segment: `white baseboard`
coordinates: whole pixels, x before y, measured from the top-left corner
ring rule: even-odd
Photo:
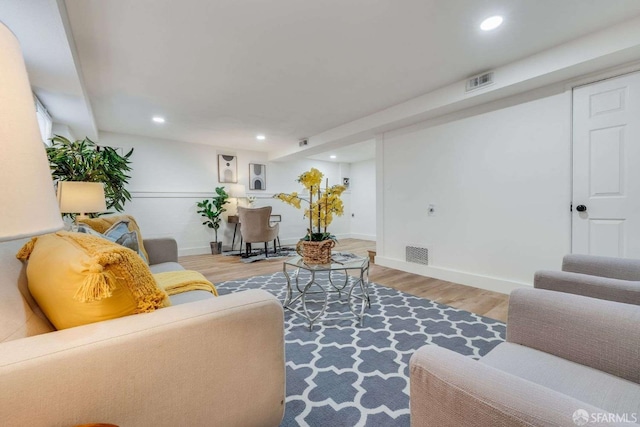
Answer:
[[[178,252],[179,256],[200,255],[206,254],[210,254],[211,250],[209,246],[200,246],[202,247],[179,248]],[[339,241],[342,239],[353,238],[365,240],[371,240],[375,241],[375,236],[363,235],[355,234],[346,234],[337,234],[336,237]],[[288,238],[280,237],[280,244],[283,246],[295,246],[300,239],[298,238]],[[223,246],[223,250],[230,250],[230,244]],[[238,248],[239,242],[240,241],[236,240],[236,251]]]
[[[363,234],[355,233],[351,233],[348,238],[370,241],[376,241],[376,235]]]
[[[466,272],[438,267],[415,264],[395,259],[379,256],[375,256],[375,263],[380,266],[392,268],[411,273],[456,283],[475,287],[501,293],[508,294],[515,289],[523,287],[531,287],[532,285],[527,283],[508,280]]]
[[[353,238],[352,237],[352,235],[348,233],[345,233],[341,234],[335,234],[335,236],[338,241],[338,242],[343,239]]]
[[[297,238],[286,238],[280,237],[280,245],[283,246],[291,246],[295,247],[295,246],[298,242],[301,239]]]
[[[301,238],[290,238],[280,237],[280,242],[282,246],[295,246],[300,239]],[[336,238],[339,242],[342,239],[352,238],[350,234],[335,234]]]
[[[210,246],[200,246],[202,247],[178,248],[178,255],[181,256],[199,255],[210,254],[211,252]],[[291,246],[295,247],[299,239],[296,238],[286,239],[281,238],[280,243],[283,246]],[[223,244],[223,251],[229,251],[231,248],[230,242],[229,244]],[[235,247],[236,252],[240,248],[239,241],[240,240],[236,240]],[[262,243],[254,244],[253,248],[263,248]],[[272,248],[272,244],[270,241],[269,245],[270,251]]]
[[[178,256],[182,256],[197,255],[211,254],[211,250],[210,246],[202,246],[202,247],[180,248],[178,250]]]

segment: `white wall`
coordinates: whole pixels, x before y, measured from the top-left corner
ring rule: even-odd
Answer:
[[[350,173],[351,209],[352,214],[350,225],[350,231],[351,237],[366,240],[376,240],[376,162],[374,158],[370,160],[350,164]]]
[[[75,136],[68,125],[54,122],[53,124],[52,122],[52,130],[51,132],[52,136],[57,135],[62,136],[72,141],[76,140]]]
[[[299,161],[277,162],[269,163],[267,167],[267,197],[271,197],[272,194],[281,192],[290,193],[294,191],[300,193],[303,189],[302,185],[296,182],[297,176],[313,167],[323,172],[330,186],[342,183],[339,163],[314,160],[297,160]],[[280,238],[282,243],[292,244],[296,242],[305,235],[308,227],[308,219],[303,217],[303,210],[296,209],[278,200],[260,198],[255,205],[258,207],[265,203],[273,206],[273,212],[283,215],[283,222],[280,227]],[[344,192],[342,198],[344,205],[344,215],[340,217],[335,217],[333,222],[327,230],[340,238],[349,237],[349,221],[351,209],[351,192]]]
[[[531,93],[489,104],[477,109],[392,132],[383,136],[382,178],[384,209],[381,215],[383,235],[379,242],[377,262],[384,265],[447,280],[507,292],[521,284],[531,284],[534,272],[539,269],[558,269],[563,255],[570,251],[570,92],[551,93],[543,92]],[[430,249],[430,267],[405,262],[405,246],[410,244],[426,246]],[[427,216],[427,207],[430,203],[436,206],[435,216]]]
[[[273,213],[282,215],[280,236],[282,244],[292,244],[304,235],[308,222],[302,218],[303,212],[272,198],[273,193],[299,191],[303,188],[294,180],[303,172],[315,166],[325,174],[331,185],[341,182],[339,164],[320,161],[304,161],[281,163],[267,163],[266,153],[226,149],[211,146],[106,132],[100,132],[99,144],[120,147],[127,151],[131,148],[135,148],[132,158],[132,170],[129,188],[133,200],[125,205],[126,212],[136,217],[145,237],[174,237],[178,242],[180,255],[209,253],[209,242],[213,240],[213,232],[201,224],[201,217],[196,212],[196,202],[212,196],[215,187],[225,185],[229,190],[229,184],[218,183],[217,154],[234,154],[238,156],[238,183],[246,185],[247,193],[258,197],[254,207],[273,205]],[[249,162],[267,164],[267,189],[263,191],[250,191],[248,185]],[[349,232],[350,194],[345,194],[343,198],[345,205],[345,216],[334,221],[329,230],[339,237],[346,237]],[[222,239],[224,246],[230,246],[234,227],[225,223],[221,227],[218,238]],[[235,198],[227,207],[229,215],[235,213]]]

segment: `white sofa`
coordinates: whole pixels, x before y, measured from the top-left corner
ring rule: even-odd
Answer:
[[[203,298],[198,292],[172,298],[173,306],[156,311],[58,331],[54,331],[29,294],[22,264],[14,255],[25,241],[0,244],[0,426],[70,426],[88,423],[110,423],[123,426],[278,426],[284,414],[285,380],[283,309],[275,297],[263,291],[250,291],[214,298]],[[144,240],[154,272],[179,268],[175,243],[171,239]]]

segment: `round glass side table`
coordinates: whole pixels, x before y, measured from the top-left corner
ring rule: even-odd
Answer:
[[[368,258],[357,257],[340,262],[333,261],[329,264],[306,264],[300,256],[286,260],[283,264],[283,270],[287,283],[287,293],[282,306],[304,317],[309,323],[309,329],[313,330],[313,324],[330,320],[357,319],[362,327],[363,325],[365,308],[370,306],[370,297],[368,291],[368,282],[369,262]],[[338,315],[326,315],[330,293],[337,293],[339,299],[331,304],[340,303],[348,304],[349,309],[346,313]],[[309,277],[301,277],[301,272],[307,272]],[[311,306],[321,304],[319,309]],[[312,299],[320,295],[319,301]],[[342,301],[345,296],[347,301]]]

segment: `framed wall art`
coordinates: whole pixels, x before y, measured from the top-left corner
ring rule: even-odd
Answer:
[[[218,155],[218,163],[219,183],[237,183],[237,156],[231,155]]]
[[[249,163],[249,190],[266,190],[266,165],[262,164],[257,164]]]

